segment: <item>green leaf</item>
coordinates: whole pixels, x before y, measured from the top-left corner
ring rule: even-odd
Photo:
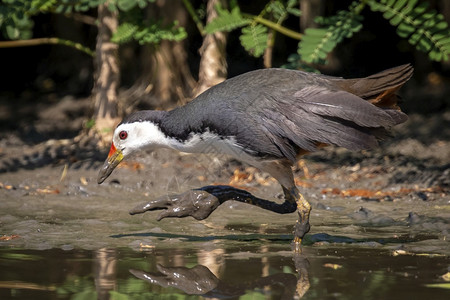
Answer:
[[[242,27],[251,23],[252,21],[242,16],[240,10],[238,6],[236,6],[229,11],[223,8],[219,5],[217,5],[216,8],[218,15],[217,17],[205,26],[206,33],[211,34],[220,31],[224,31],[228,32],[238,28]]]
[[[260,24],[252,25],[242,28],[242,35],[240,36],[240,40],[245,49],[255,57],[260,57],[264,52],[267,47],[268,33],[268,28]]]
[[[293,15],[297,17],[300,17],[301,15],[301,11],[297,8],[293,8],[287,7],[286,10],[288,13]]]
[[[128,42],[132,40],[138,41],[140,45],[147,44],[157,44],[164,40],[179,41],[186,38],[187,34],[184,28],[177,25],[177,21],[172,23],[167,26],[162,26],[159,22],[155,22],[148,24],[141,23],[137,24],[127,22],[120,25],[117,30],[112,37],[112,41],[116,43],[121,44]]]
[[[287,15],[287,11],[284,5],[281,1],[272,1],[274,2],[270,2],[268,6],[268,12],[270,12],[272,13],[274,18],[278,20],[279,19],[283,18]]]
[[[429,8],[429,3],[425,1],[420,2],[417,0],[392,0],[388,1],[384,0],[368,0],[367,2],[372,11],[377,11],[383,13],[383,17],[389,20],[390,24],[397,27],[397,34],[401,37],[407,39],[410,44],[415,46],[417,50],[427,53],[432,60],[439,61],[447,60],[450,54],[450,48],[443,41],[445,38],[450,36],[450,31],[444,17],[435,10]]]
[[[133,40],[135,34],[138,29],[138,25],[129,23],[124,23],[119,25],[111,40],[112,42],[119,43],[119,44],[128,42],[132,40]]]
[[[316,22],[327,27],[324,28],[310,28],[306,29],[302,39],[299,44],[299,48],[298,53],[306,63],[321,63],[336,46],[339,43],[345,38],[349,38],[353,36],[353,34],[361,30],[362,26],[362,17],[356,11],[357,7],[357,3],[355,0],[350,6],[348,11],[338,11],[336,15],[327,18],[323,17],[319,17],[315,19]]]
[[[120,10],[124,11],[128,11],[132,9],[137,6],[137,1],[135,0],[117,0],[117,6]]]

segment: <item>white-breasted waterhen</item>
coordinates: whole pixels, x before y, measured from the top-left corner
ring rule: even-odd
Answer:
[[[138,111],[123,119],[114,131],[113,140],[108,157],[99,174],[98,183],[102,183],[123,159],[136,151],[165,147],[185,152],[200,153],[211,152],[224,153],[267,172],[281,184],[285,195],[285,203],[281,204],[258,198],[245,191],[225,186],[207,186],[196,191],[215,197],[213,202],[203,194],[196,194],[195,205],[190,197],[165,198],[149,203],[145,210],[165,209],[158,218],[192,216],[198,219],[204,219],[225,200],[237,200],[258,206],[279,213],[288,213],[298,211],[299,218],[294,229],[294,241],[298,248],[302,238],[310,230],[309,217],[311,207],[295,185],[291,168],[301,154],[313,151],[324,145],[336,145],[352,150],[361,150],[376,147],[379,140],[387,136],[389,128],[407,120],[407,116],[398,109],[396,91],[412,76],[413,68],[409,65],[402,65],[364,78],[346,79],[286,69],[266,69],[249,72],[227,80],[209,89],[187,104],[170,111]]]

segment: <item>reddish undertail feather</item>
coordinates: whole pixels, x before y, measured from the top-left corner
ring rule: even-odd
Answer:
[[[395,93],[412,77],[414,69],[410,64],[406,64],[386,70],[364,78],[350,79],[337,79],[336,84],[345,90],[354,94],[366,100],[380,108],[401,110],[398,105],[399,98]]]
[[[379,94],[376,98],[370,99],[368,99],[368,101],[378,107],[383,108],[388,108],[392,109],[401,110],[399,106],[398,107],[399,98],[396,92],[398,90],[402,87],[400,86],[393,88],[385,91]]]

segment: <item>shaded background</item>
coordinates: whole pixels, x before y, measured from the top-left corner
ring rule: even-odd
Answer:
[[[0,126],[2,130],[0,138],[9,133],[17,133],[25,143],[35,143],[51,138],[70,138],[76,136],[84,124],[92,115],[92,105],[87,99],[92,93],[94,68],[92,58],[85,54],[72,48],[58,45],[43,45],[34,47],[0,48],[0,63],[3,72],[0,72]],[[398,37],[394,29],[382,15],[366,9],[364,13],[363,29],[352,38],[344,40],[330,55],[328,65],[317,67],[324,73],[337,76],[350,77],[364,76],[391,67],[406,63],[412,63],[416,70],[414,77],[401,92],[406,100],[402,107],[407,113],[438,114],[449,109],[450,63],[431,62],[425,54],[417,51],[405,40]],[[40,14],[33,18],[34,23],[33,38],[55,36],[76,41],[94,49],[97,29],[93,26],[83,24],[61,14]],[[143,75],[142,59],[144,48],[134,41],[120,46],[121,83],[118,96],[133,88],[133,84]],[[240,43],[239,38],[240,30],[236,30],[228,34],[227,48],[228,78],[244,72],[263,67],[263,58],[255,58],[247,53]],[[197,80],[200,57],[198,51],[202,43],[202,37],[187,14],[185,27],[189,36],[183,41],[187,56],[187,62],[193,77]],[[285,64],[289,55],[296,52],[297,42],[278,33],[274,48],[273,66],[277,67]],[[167,108],[175,106],[178,99],[158,101],[153,98],[143,98],[137,108]],[[322,1],[323,16],[334,15],[338,10],[347,8],[351,1]],[[69,126],[49,126],[45,129],[38,129],[32,123],[42,118],[48,120],[51,115],[60,122],[67,121],[67,117],[77,121]],[[265,2],[239,1],[241,11],[256,14],[264,7]],[[432,8],[437,9],[449,21],[449,6],[447,1],[429,1]],[[300,32],[298,18],[290,17],[284,25]],[[63,107],[48,114],[42,114],[43,111],[58,104]],[[194,7],[200,7],[207,2],[193,1]],[[86,13],[94,18],[97,11],[91,10]],[[127,105],[126,99],[122,102]]]

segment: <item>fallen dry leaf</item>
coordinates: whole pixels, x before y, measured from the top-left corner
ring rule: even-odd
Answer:
[[[141,163],[133,161],[123,161],[118,165],[118,169],[119,168],[129,169],[135,171],[144,169],[144,165]]]
[[[308,182],[301,180],[298,178],[294,178],[294,179],[296,186],[305,187],[303,188],[308,188],[312,187],[312,184]]]
[[[18,235],[13,235],[7,236],[5,235],[0,237],[0,241],[8,241],[13,239],[21,237]]]
[[[263,176],[261,173],[257,172],[254,174],[255,180],[258,184],[265,186],[267,186],[272,185],[270,184],[276,180],[272,177]]]
[[[0,182],[0,189],[2,188],[8,190],[14,189],[14,188],[13,186],[8,184],[4,184]]]
[[[298,167],[303,169],[304,176],[306,179],[310,179],[312,178],[309,172],[309,170],[304,160],[302,159],[301,158],[298,162]]]
[[[61,182],[66,178],[68,169],[68,164],[65,164],[61,175],[60,178],[60,182]]]
[[[49,187],[47,187],[43,189],[36,189],[36,192],[39,194],[58,194],[61,192],[58,189]]]
[[[248,172],[247,169],[244,171],[239,170],[237,167],[234,171],[229,183],[230,185],[234,185],[235,184],[240,185],[244,184],[249,183],[254,179],[254,177],[253,173]]]
[[[80,177],[80,180],[81,184],[85,186],[88,185],[88,182],[86,178],[84,177]]]

